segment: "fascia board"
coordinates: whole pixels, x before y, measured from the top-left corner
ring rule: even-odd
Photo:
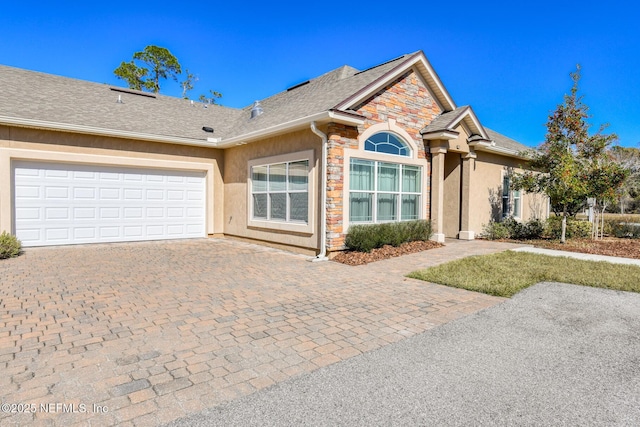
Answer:
[[[210,148],[214,148],[215,144],[207,141],[181,137],[157,135],[130,131],[102,128],[90,126],[69,124],[32,119],[18,118],[6,116],[0,116],[0,124],[31,128],[78,133],[102,136],[115,137],[165,143],[205,147]]]
[[[464,126],[469,133],[469,136],[473,134],[477,131],[484,139],[490,139],[484,128],[481,124],[475,113],[471,107],[469,106],[451,125],[452,128],[459,123]]]
[[[459,132],[455,131],[437,131],[433,132],[430,132],[422,135],[423,140],[444,140],[442,139],[448,140],[455,139],[459,136]]]
[[[426,58],[423,52],[418,52],[391,70],[357,92],[334,107],[340,110],[349,109],[370,97],[387,84],[411,68],[416,66],[421,73],[440,104],[442,104],[445,110],[453,110],[457,108],[453,100],[435,71]]]
[[[496,146],[486,142],[480,142],[475,144],[471,143],[469,145],[474,148],[475,151],[481,151],[488,152],[496,154],[504,155],[525,160],[530,159],[525,155],[523,155],[519,152],[515,150],[510,149]]]
[[[339,112],[330,110],[307,116],[287,122],[282,123],[268,128],[255,131],[220,141],[214,144],[215,147],[222,148],[248,143],[258,139],[261,139],[290,131],[304,127],[312,122],[322,122],[331,121],[356,126],[364,124],[365,118],[354,114]]]

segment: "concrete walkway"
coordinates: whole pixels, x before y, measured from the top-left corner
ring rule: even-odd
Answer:
[[[594,261],[598,262],[601,261],[619,264],[634,265],[640,266],[640,259],[625,258],[592,254],[547,249],[524,246],[512,249],[515,251],[535,253],[544,255],[562,257],[566,257],[590,261]]]
[[[451,242],[445,247],[355,268],[332,262],[310,263],[303,256],[220,238],[195,240],[28,249],[24,255],[0,263],[0,426],[155,426],[245,396],[275,384],[389,345],[500,303],[504,299],[404,278],[404,274],[416,269],[472,255],[498,252],[518,246],[487,241]]]

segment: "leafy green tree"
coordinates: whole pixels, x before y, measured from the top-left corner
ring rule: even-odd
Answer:
[[[171,54],[169,50],[165,48],[152,45],[149,45],[142,51],[134,53],[132,61],[126,62],[122,62],[120,66],[114,70],[114,74],[118,77],[126,81],[131,89],[142,90],[147,90],[156,93],[160,92],[160,80],[170,78],[177,81],[177,76],[181,74],[181,66],[175,56]]]
[[[216,91],[210,90],[210,96],[205,96],[207,95],[201,94],[198,99],[202,102],[210,104],[216,104],[216,99],[221,98],[222,94]]]
[[[138,90],[142,90],[145,85],[145,78],[148,74],[148,69],[141,67],[137,66],[133,60],[129,62],[122,62],[120,66],[114,70],[114,74],[119,78],[126,80],[128,84],[130,89]]]
[[[570,94],[564,96],[564,100],[549,117],[547,124],[547,132],[544,143],[536,150],[529,152],[530,159],[529,170],[513,176],[513,189],[523,189],[528,192],[543,193],[549,197],[551,208],[556,215],[562,216],[561,243],[566,241],[566,220],[568,216],[574,216],[584,205],[590,196],[605,202],[611,200],[626,178],[627,171],[614,162],[609,153],[609,148],[617,138],[615,134],[604,134],[607,125],[602,125],[595,135],[589,135],[588,108],[582,101],[582,96],[578,96],[578,85],[580,78],[580,65],[575,72],[571,74],[573,84]]]

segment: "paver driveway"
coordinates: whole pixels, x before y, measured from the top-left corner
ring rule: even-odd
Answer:
[[[513,246],[489,241],[453,242],[443,248],[354,268],[332,262],[310,263],[305,257],[263,247],[224,239],[195,240],[30,249],[21,257],[0,262],[0,394],[2,406],[0,425],[156,425],[250,393],[286,379],[392,343],[500,302],[500,298],[434,285],[402,277],[411,270],[471,254],[496,252]]]

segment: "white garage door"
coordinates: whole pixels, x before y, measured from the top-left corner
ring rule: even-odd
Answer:
[[[176,171],[134,168],[26,162],[17,162],[14,166],[15,228],[17,236],[25,246],[36,246],[189,238],[205,236],[206,211],[205,206],[205,172]]]

